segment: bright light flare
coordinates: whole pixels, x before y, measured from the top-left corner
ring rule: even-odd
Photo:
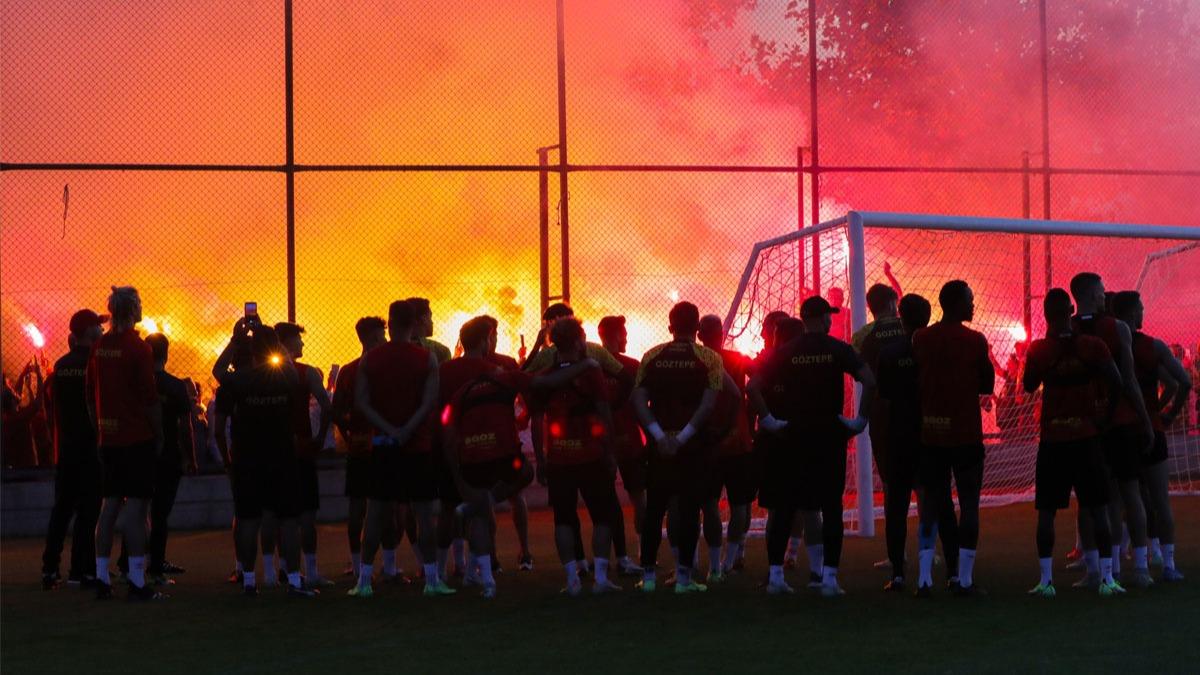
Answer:
[[[277,354],[272,354],[269,360],[270,364],[274,366],[279,366],[282,362],[282,357]]]
[[[153,334],[160,333],[166,335],[170,335],[170,324],[164,319],[161,323],[157,320],[148,316],[144,316],[142,320],[138,325],[149,334]]]
[[[42,349],[45,345],[45,338],[36,325],[29,323],[23,326],[23,330],[29,338],[31,342],[36,349]]]
[[[1028,336],[1027,332],[1022,324],[1012,324],[1007,329],[1010,336],[1017,342],[1023,342],[1027,340]]]

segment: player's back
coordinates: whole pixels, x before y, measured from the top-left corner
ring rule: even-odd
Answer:
[[[227,397],[231,415],[231,432],[235,460],[250,461],[290,456],[293,449],[292,423],[295,403],[295,386],[279,368],[265,365],[238,370],[221,388],[220,395]]]
[[[917,332],[913,339],[913,349],[918,365],[922,415],[922,442],[932,446],[950,447],[982,444],[982,418],[979,396],[994,392],[995,372],[990,360],[988,343],[984,335],[958,323],[942,321]]]
[[[837,416],[842,413],[845,390],[845,374],[855,372],[860,361],[849,344],[824,333],[805,333],[783,345],[778,345],[764,367],[763,374],[768,386],[775,389],[782,408],[783,420],[787,420],[794,431],[828,429],[837,423]]]
[[[1104,363],[1112,360],[1104,342],[1092,336],[1073,334],[1035,340],[1030,347],[1025,366],[1027,378],[1036,378],[1042,382],[1041,410],[1041,436],[1044,441],[1069,441],[1093,437],[1099,432],[1094,420],[1103,408],[1099,377]]]
[[[1075,331],[1081,334],[1095,337],[1103,341],[1114,359],[1120,364],[1121,354],[1123,350],[1120,337],[1119,320],[1108,314],[1078,315],[1072,318],[1072,326]],[[1137,418],[1133,407],[1124,395],[1120,394],[1113,420],[1114,424],[1120,426],[1133,424]]]
[[[859,351],[863,360],[874,372],[878,372],[879,358],[883,349],[889,345],[899,343],[911,343],[911,340],[898,317],[887,317],[873,322],[870,329],[861,340]]]
[[[639,367],[637,385],[646,390],[655,417],[665,431],[678,431],[684,428],[700,405],[706,390],[720,391],[723,384],[723,369],[720,356],[715,352],[695,342],[678,340],[658,345],[646,352]]]
[[[921,422],[919,372],[912,346],[911,338],[899,341],[893,341],[883,346],[878,355],[876,367],[879,397],[888,401],[888,430],[890,438],[899,442],[912,443],[920,440]]]
[[[366,372],[370,405],[390,424],[399,427],[405,425],[420,407],[426,381],[430,374],[430,352],[413,343],[390,341],[373,349],[363,357],[360,374]]]
[[[547,460],[553,464],[578,464],[601,459],[603,451],[604,428],[599,414],[601,402],[607,402],[609,395],[604,376],[599,370],[589,368],[565,385],[546,393],[543,406],[547,436]],[[571,366],[569,363],[557,363],[545,372]]]
[[[1135,331],[1132,335],[1131,349],[1134,361],[1134,369],[1141,393],[1148,411],[1156,411],[1162,408],[1159,389],[1159,370],[1161,363],[1161,358],[1154,338],[1140,331]],[[1156,430],[1161,430],[1162,425],[1161,416],[1156,414],[1151,414],[1152,427]]]
[[[93,348],[87,374],[95,393],[95,405],[100,445],[122,446],[153,440],[153,431],[146,409],[158,401],[158,395],[153,376],[153,357],[150,347],[133,329],[118,332],[110,331],[99,338]]]

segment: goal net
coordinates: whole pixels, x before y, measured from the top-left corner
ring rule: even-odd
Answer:
[[[729,345],[751,355],[762,349],[761,328],[765,314],[779,309],[795,316],[803,299],[817,293],[844,309],[833,326],[833,336],[849,341],[852,332],[870,320],[865,301],[866,290],[875,283],[899,285],[903,293],[921,294],[933,303],[935,322],[940,315],[936,300],[941,284],[956,277],[968,281],[974,291],[976,312],[971,327],[987,335],[997,369],[996,395],[982,398],[986,452],[983,504],[998,505],[1033,499],[1039,400],[1022,392],[1020,378],[1027,341],[1045,334],[1040,301],[1049,287],[1067,287],[1073,274],[1086,270],[1100,273],[1108,290],[1140,290],[1146,307],[1144,332],[1180,347],[1194,373],[1200,323],[1200,228],[865,212],[850,212],[847,216],[755,245],[725,321]],[[882,516],[880,483],[870,458],[869,437],[864,432],[850,444],[844,511],[849,530],[872,537],[875,518]],[[1182,493],[1200,492],[1200,435],[1194,392],[1184,415],[1167,431],[1172,490]]]

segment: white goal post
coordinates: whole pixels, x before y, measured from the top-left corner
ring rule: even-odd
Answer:
[[[997,395],[984,400],[988,456],[985,466],[984,505],[994,505],[1032,499],[1038,399],[1024,394],[1013,380],[1022,365],[1023,343],[1044,333],[1040,299],[1049,287],[1067,287],[1073,274],[1086,270],[1100,273],[1110,291],[1139,289],[1146,307],[1145,332],[1195,352],[1200,332],[1200,227],[973,217],[879,212],[851,211],[842,217],[755,244],[724,322],[728,345],[751,354],[760,348],[759,328],[766,313],[779,310],[795,315],[803,299],[817,293],[848,309],[849,321],[834,328],[835,337],[846,339],[869,320],[865,297],[871,283],[894,283],[931,300],[937,321],[937,292],[943,282],[961,277],[975,289],[977,313],[972,327],[988,336],[998,368]],[[849,450],[845,517],[850,531],[866,537],[874,534],[874,520],[883,510],[876,507],[876,481],[871,461],[856,462],[858,456],[870,457],[870,437],[864,432],[854,439]],[[1188,401],[1188,415],[1170,432],[1172,489],[1179,493],[1200,491],[1200,438],[1193,401]]]

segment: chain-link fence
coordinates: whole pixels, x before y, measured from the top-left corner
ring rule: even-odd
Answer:
[[[195,379],[207,399],[211,364],[247,300],[270,322],[293,317],[308,328],[305,360],[326,370],[358,355],[352,323],[362,315],[381,315],[394,298],[421,295],[433,300],[437,339],[452,345],[463,320],[484,311],[501,319],[501,351],[532,345],[542,305],[566,294],[591,331],[605,313],[627,315],[632,355],[667,337],[665,313],[676,298],[692,299],[706,312],[725,313],[752,243],[858,209],[1200,225],[1200,39],[1200,7],[1186,0],[1080,0],[884,3],[862,0],[717,0],[325,3],[312,0],[127,3],[69,0],[8,0],[0,6],[0,341],[5,375],[13,381],[38,351],[51,360],[66,349],[67,319],[78,307],[102,308],[110,284],[136,284],[154,327],[174,339],[169,369]]]

